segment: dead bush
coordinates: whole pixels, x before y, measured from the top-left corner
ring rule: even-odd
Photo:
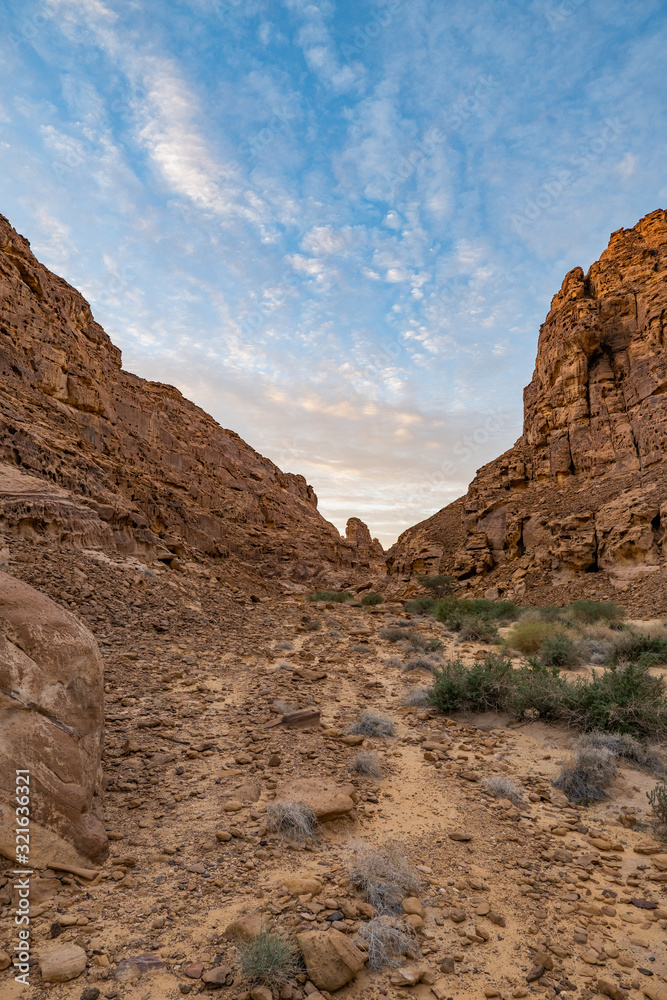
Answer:
[[[397,845],[393,843],[385,844],[382,849],[376,849],[363,842],[358,842],[352,845],[349,865],[350,881],[361,890],[367,902],[376,907],[380,913],[397,910],[403,898],[410,893],[417,894],[420,889],[420,880],[418,874]]]

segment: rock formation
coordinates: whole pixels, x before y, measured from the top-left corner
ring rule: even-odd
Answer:
[[[455,573],[461,579],[485,578],[519,594],[532,582],[562,582],[586,574],[603,574],[619,586],[648,574],[665,573],[667,558],[663,545],[667,520],[667,478],[667,212],[659,210],[647,215],[634,228],[613,233],[608,247],[586,275],[579,266],[568,273],[541,328],[534,377],[524,393],[524,433],[512,449],[479,470],[466,496],[404,533],[388,554],[389,570],[403,579],[426,570]]]
[[[315,493],[302,476],[284,473],[171,387],[139,378],[122,370],[120,352],[93,318],[88,304],[74,288],[39,264],[27,243],[0,215],[0,462],[0,484],[4,531],[35,534],[56,543],[106,549],[147,560],[213,560],[228,579],[284,577],[299,581],[357,570],[365,572],[383,565],[383,551],[357,519],[346,539],[318,513]]]
[[[74,616],[23,582],[0,572],[0,853],[13,859],[16,855],[16,771],[29,769],[29,781],[20,786],[29,796],[29,866],[44,867],[49,863],[74,866],[104,860],[108,852],[107,836],[101,820],[101,763],[104,711],[103,666],[94,637]]]

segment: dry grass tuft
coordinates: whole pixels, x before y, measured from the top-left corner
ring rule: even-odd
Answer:
[[[303,802],[291,800],[278,800],[267,804],[266,815],[267,828],[273,832],[279,833],[297,840],[304,840],[313,834],[317,826],[317,819],[312,809]]]
[[[418,893],[420,889],[420,880],[418,874],[397,845],[389,842],[380,851],[363,842],[356,842],[351,847],[351,855],[349,863],[350,881],[362,891],[367,902],[376,907],[381,914],[398,908],[402,899],[409,893]]]
[[[245,944],[240,946],[239,950],[242,974],[249,984],[259,984],[273,988],[283,986],[300,971],[296,947],[276,933],[261,932]]]
[[[356,755],[351,762],[352,769],[361,775],[373,778],[380,779],[384,776],[379,760],[375,754],[368,752],[363,752]]]
[[[385,967],[400,965],[404,955],[414,947],[414,937],[408,932],[406,924],[399,920],[386,915],[380,915],[365,923],[358,932],[358,937],[368,946],[368,965],[373,971],[378,971]]]
[[[362,712],[355,723],[352,724],[349,731],[354,734],[375,737],[390,737],[396,735],[396,730],[394,722],[388,717],[369,709]]]
[[[498,798],[504,798],[509,800],[516,805],[524,800],[523,792],[519,786],[511,778],[500,775],[495,775],[484,779],[482,783],[483,789]]]

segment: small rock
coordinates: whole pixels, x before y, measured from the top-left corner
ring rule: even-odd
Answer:
[[[202,978],[202,982],[211,985],[232,985],[233,981],[233,974],[231,968],[222,966],[218,966],[203,973]]]
[[[265,928],[265,921],[261,912],[256,911],[251,913],[241,914],[231,921],[227,926],[224,932],[226,938],[248,941],[262,932]]]
[[[466,918],[466,912],[462,909],[457,907],[453,907],[450,912],[451,919],[456,923],[462,923]]]
[[[544,966],[540,965],[534,965],[528,973],[526,977],[527,984],[533,982],[537,980],[544,974],[545,970]]]
[[[453,974],[455,971],[455,963],[453,957],[449,956],[446,956],[442,958],[440,966],[440,971],[447,974]]]
[[[0,951],[0,971],[3,971],[9,967],[11,963],[11,957],[5,951]]]
[[[497,926],[504,927],[506,926],[506,921],[504,916],[497,912],[492,910],[488,914],[488,919]]]
[[[58,983],[67,982],[78,977],[86,970],[86,954],[84,949],[74,944],[65,945],[57,945],[46,948],[39,956],[39,962],[41,977],[45,982]]]
[[[402,901],[401,905],[404,913],[407,914],[415,914],[423,919],[425,916],[425,908],[419,899],[415,897],[408,897]]]
[[[160,974],[166,972],[166,967],[163,961],[155,955],[147,953],[139,956],[124,959],[118,964],[115,974],[116,981],[125,983],[133,981],[143,976],[150,976]]]
[[[253,988],[250,992],[251,1000],[273,1000],[272,990],[265,986],[260,985]]]
[[[223,804],[223,808],[225,812],[235,812],[240,811],[243,807],[242,802],[234,799],[230,799]]]
[[[460,842],[468,842],[473,839],[473,835],[471,834],[459,831],[449,832],[448,835],[449,839]]]
[[[397,986],[414,986],[420,981],[425,970],[423,966],[418,966],[406,966],[400,967],[394,970],[390,977],[390,984]]]
[[[597,988],[599,993],[614,1000],[627,1000],[628,996],[627,992],[620,988],[617,984],[612,981],[600,978],[597,982]]]
[[[96,987],[88,987],[83,990],[81,995],[80,1000],[96,1000],[100,995],[100,990]]]
[[[486,998],[492,998],[500,996],[499,991],[491,987],[486,987],[483,992]]]
[[[229,842],[232,838],[232,834],[226,830],[220,829],[215,831],[215,836],[217,841],[222,842]]]
[[[281,757],[277,754],[271,754],[268,759],[267,764],[271,767],[279,767],[282,762]]]
[[[204,968],[204,963],[201,961],[197,961],[184,970],[184,975],[191,979],[200,979],[202,975]]]

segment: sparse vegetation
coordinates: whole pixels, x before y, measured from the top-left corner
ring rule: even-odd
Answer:
[[[480,598],[474,599],[448,597],[436,602],[435,617],[453,631],[459,631],[462,623],[469,619],[479,619],[497,624],[508,623],[517,619],[520,613],[519,607],[511,601],[493,601]]]
[[[413,686],[405,694],[403,698],[403,705],[410,707],[420,707],[424,708],[429,706],[430,689],[421,686]]]
[[[282,640],[276,643],[275,648],[277,650],[285,651],[289,650],[293,650],[293,642],[286,640]]]
[[[515,670],[508,658],[492,653],[483,660],[467,667],[459,660],[449,661],[436,671],[430,702],[442,711],[449,712],[463,708],[476,711],[505,711],[522,718],[530,710],[546,720],[559,720],[583,730],[600,730],[633,734],[646,737],[664,736],[667,732],[667,700],[662,679],[651,676],[647,667],[639,664],[615,666],[588,679],[579,679],[569,682],[554,668],[543,667],[536,660]]]
[[[545,667],[574,668],[579,664],[579,656],[575,642],[570,636],[560,633],[548,637],[539,648],[538,658],[541,665]]]
[[[607,795],[606,790],[613,780],[617,772],[616,758],[608,749],[592,747],[580,747],[569,762],[564,764],[558,777],[553,783],[555,787],[561,789],[572,802],[583,803],[603,800]]]
[[[364,642],[359,642],[361,643],[356,643],[351,646],[351,650],[355,652],[365,654],[371,652],[371,648],[368,644]]]
[[[390,737],[396,735],[396,730],[394,722],[388,717],[383,715],[373,710],[369,709],[363,711],[358,718],[350,727],[349,731],[354,734],[375,737]]]
[[[520,788],[513,779],[502,775],[495,775],[483,779],[482,786],[484,790],[498,798],[504,798],[509,800],[515,805],[523,800],[523,794]]]
[[[260,984],[273,988],[283,986],[299,971],[298,954],[296,947],[279,935],[262,931],[248,942],[239,946],[240,963],[243,976],[249,984]]]
[[[432,594],[436,598],[440,598],[452,593],[456,581],[453,577],[445,574],[433,574],[431,575],[419,575],[417,578],[420,584]]]
[[[613,646],[607,659],[611,664],[626,662],[640,662],[649,666],[667,663],[667,638],[660,635],[653,635],[649,633],[627,630],[614,638]]]
[[[436,651],[442,647],[442,643],[436,639],[429,639],[417,633],[407,629],[402,629],[398,627],[385,627],[378,632],[379,637],[391,643],[404,642],[409,643],[412,648],[428,652]]]
[[[354,596],[352,593],[345,591],[340,592],[336,591],[319,591],[310,595],[308,599],[310,601],[320,601],[338,603],[344,603],[348,601],[353,600]]]
[[[566,609],[573,618],[584,623],[607,622],[619,622],[625,615],[625,610],[614,602],[606,602],[590,600],[579,600],[572,602]]]
[[[375,606],[383,603],[384,599],[382,595],[378,593],[370,593],[365,595],[361,599],[361,604],[364,606]]]
[[[498,641],[498,632],[496,626],[490,621],[480,618],[469,617],[461,619],[461,626],[459,632],[459,642],[470,641],[484,643],[492,643]]]
[[[434,615],[437,607],[437,603],[435,599],[430,597],[422,597],[406,603],[405,608],[407,613],[419,615]]]
[[[407,929],[407,925],[403,922],[386,914],[382,914],[363,924],[359,931],[358,936],[368,947],[368,966],[376,972],[388,966],[396,966],[401,964],[402,956],[414,947],[414,939]]]
[[[399,628],[395,627],[385,627],[380,629],[378,633],[379,637],[391,643],[395,643],[404,640],[406,637],[405,632]]]
[[[506,637],[507,646],[517,650],[525,656],[533,656],[539,653],[540,649],[546,641],[560,634],[558,628],[553,622],[531,617],[526,617],[516,623]]]
[[[377,908],[380,914],[398,910],[401,901],[408,893],[419,893],[420,881],[418,874],[397,845],[389,842],[380,851],[363,842],[357,842],[352,845],[349,865],[350,881],[362,891],[366,901]]]
[[[267,828],[272,831],[290,837],[295,840],[304,840],[315,832],[317,825],[317,819],[312,809],[303,802],[291,800],[279,800],[268,803],[266,811],[266,818]]]
[[[581,736],[575,745],[573,758],[564,765],[559,776],[554,785],[564,791],[571,800],[577,802],[598,801],[606,797],[606,790],[617,773],[618,761],[623,760],[640,768],[650,770],[661,769],[661,760],[639,741],[626,733],[614,733],[595,731]]]
[[[432,672],[440,665],[442,661],[440,657],[424,655],[418,655],[403,663],[403,670],[410,671],[417,669],[424,669]]]
[[[654,819],[654,826],[656,834],[667,841],[667,784],[663,781],[656,784],[652,790],[646,793],[648,801],[653,813]]]
[[[360,775],[372,778],[381,779],[383,776],[382,768],[376,755],[369,752],[361,752],[355,756],[351,762],[351,766],[354,771]]]

